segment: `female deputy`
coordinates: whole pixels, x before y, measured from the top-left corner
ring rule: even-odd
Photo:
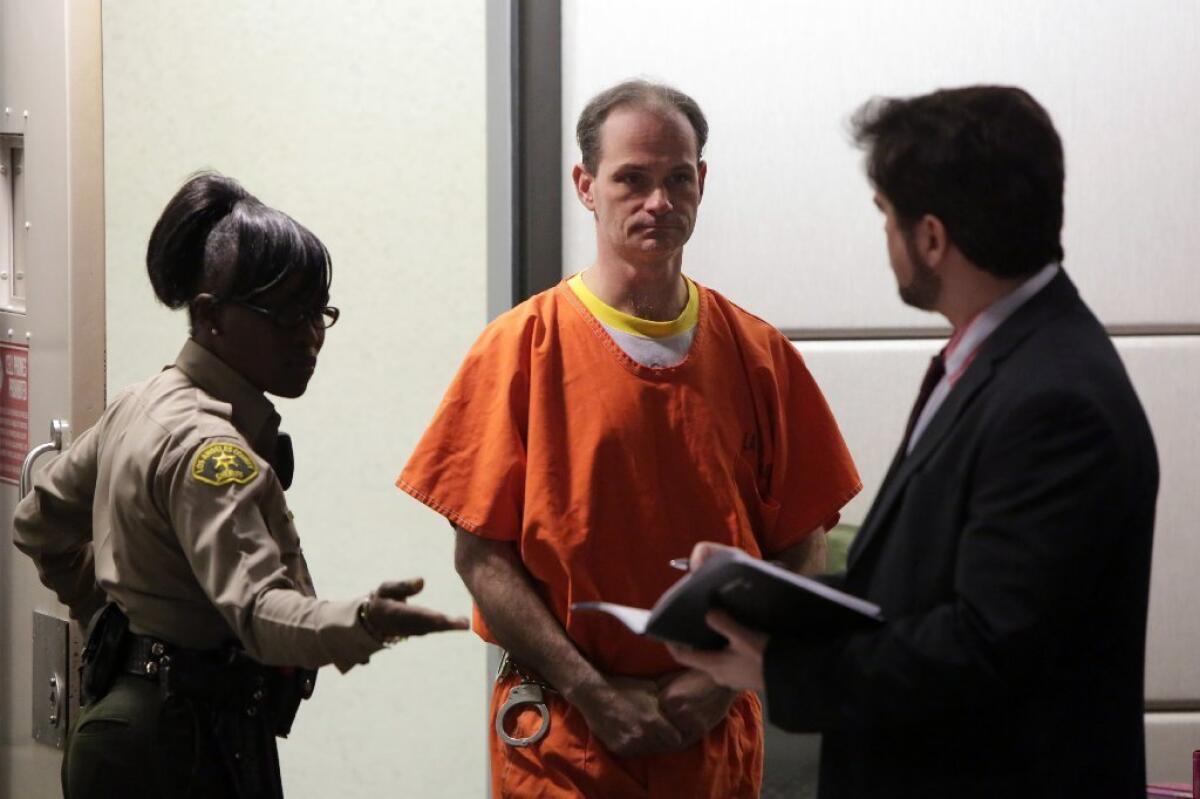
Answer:
[[[188,307],[193,332],[173,366],[117,395],[100,420],[36,478],[33,491],[16,508],[15,544],[36,562],[40,576],[79,621],[94,618],[85,657],[84,690],[88,703],[69,739],[63,770],[64,792],[70,799],[95,796],[281,796],[275,735],[286,735],[300,700],[311,694],[315,669],[330,662],[347,671],[396,637],[465,628],[467,623],[404,602],[422,588],[421,579],[383,584],[364,600],[317,600],[284,493],[293,475],[290,442],[264,393],[291,398],[305,393],[327,330],[339,316],[328,304],[332,265],[323,243],[290,217],[261,203],[233,180],[210,172],[191,178],[171,199],[151,234],[147,257],[150,280],[159,299],[171,308]]]

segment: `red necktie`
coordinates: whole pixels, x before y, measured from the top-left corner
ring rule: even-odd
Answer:
[[[945,375],[945,365],[943,356],[941,351],[932,358],[919,390],[916,401],[909,418],[903,440],[903,446],[907,448],[915,426],[933,391]]]

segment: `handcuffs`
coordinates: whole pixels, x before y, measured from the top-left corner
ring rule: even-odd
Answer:
[[[550,716],[545,700],[545,691],[555,691],[552,686],[523,670],[513,661],[510,654],[505,650],[496,675],[497,683],[512,675],[519,677],[521,681],[512,687],[506,700],[497,713],[495,723],[496,734],[505,744],[515,747],[527,747],[537,743],[545,737],[550,727]],[[541,717],[541,724],[534,733],[524,738],[514,738],[505,731],[505,722],[510,711],[523,705],[530,705],[537,709]]]

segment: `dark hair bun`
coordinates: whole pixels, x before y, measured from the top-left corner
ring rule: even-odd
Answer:
[[[146,263],[150,280],[158,300],[173,309],[186,305],[196,294],[204,273],[205,244],[214,226],[229,214],[239,202],[256,200],[237,181],[215,172],[201,172],[189,178],[168,203],[152,231],[148,245]]]

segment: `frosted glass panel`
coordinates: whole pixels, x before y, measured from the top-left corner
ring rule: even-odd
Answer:
[[[710,117],[709,178],[698,226],[685,258],[686,270],[783,329],[926,327],[940,320],[899,305],[883,248],[882,223],[844,125],[850,113],[869,96],[919,93],[946,86],[992,81],[1024,86],[1048,107],[1064,139],[1068,168],[1065,240],[1066,266],[1106,324],[1200,323],[1200,279],[1193,263],[1200,246],[1196,212],[1200,205],[1200,104],[1186,100],[1200,96],[1200,4],[1186,0],[1149,0],[1139,3],[1020,0],[992,4],[936,0],[917,2],[721,2],[609,0],[602,3],[563,3],[563,184],[578,156],[573,137],[575,118],[592,93],[623,78],[640,75],[671,82],[695,96]],[[572,272],[589,263],[594,251],[592,220],[568,188],[564,193],[564,270]]]

